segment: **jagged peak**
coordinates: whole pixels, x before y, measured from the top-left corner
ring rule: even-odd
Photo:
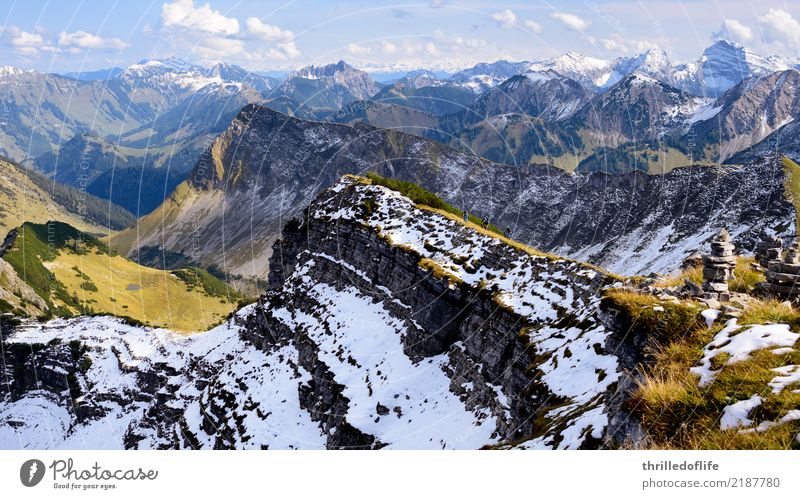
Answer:
[[[308,79],[329,78],[333,77],[338,73],[362,73],[366,75],[369,74],[350,65],[343,60],[339,60],[338,62],[324,65],[308,65],[292,73],[291,77],[300,77]]]

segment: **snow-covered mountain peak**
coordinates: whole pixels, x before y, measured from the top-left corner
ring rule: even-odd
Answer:
[[[611,63],[606,60],[587,56],[577,52],[567,52],[566,54],[550,59],[543,60],[531,63],[527,68],[527,72],[534,72],[551,70],[563,76],[577,81],[585,85],[590,88],[601,87],[605,85],[611,74]]]
[[[345,73],[363,73],[363,71],[356,69],[348,64],[343,60],[341,60],[336,63],[324,65],[311,65],[303,67],[292,74],[291,77],[299,77],[308,79],[335,78],[338,74]]]
[[[696,95],[718,97],[743,80],[752,76],[758,76],[788,69],[788,62],[780,57],[765,58],[747,49],[739,43],[727,40],[719,40],[707,48],[699,58],[676,67],[673,75],[676,85]]]

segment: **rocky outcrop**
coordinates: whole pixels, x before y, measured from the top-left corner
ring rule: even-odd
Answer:
[[[800,243],[796,239],[787,249],[784,255],[779,251],[776,258],[768,260],[765,275],[766,281],[758,284],[760,290],[770,296],[785,298],[795,298],[800,295],[800,288],[797,287],[800,282]]]
[[[374,367],[364,365],[356,353],[361,342],[369,342],[369,333],[358,326],[359,319],[368,321],[370,307],[380,308],[388,315],[381,325],[369,324],[383,335],[395,336],[396,356],[404,356],[417,366],[429,364],[433,358],[449,379],[450,391],[459,394],[469,409],[482,411],[488,418],[474,426],[488,432],[483,445],[564,448],[594,447],[612,444],[618,436],[606,432],[612,406],[618,412],[625,390],[618,390],[622,375],[618,355],[633,346],[613,336],[596,314],[600,288],[614,280],[590,267],[558,258],[532,254],[462,226],[459,222],[419,209],[392,192],[349,180],[322,194],[309,209],[301,225],[292,225],[274,251],[269,280],[271,291],[260,301],[243,334],[248,340],[269,350],[289,342],[298,345],[300,366],[328,381],[314,384],[313,414],[323,414],[323,425],[335,427],[359,419],[359,407],[374,407],[376,422],[391,410],[400,415],[412,411],[391,379],[391,362],[376,358]],[[356,324],[347,326],[337,312],[340,302],[364,300]],[[358,394],[341,380],[362,379],[373,388]],[[376,443],[393,444],[379,423],[373,429]],[[327,345],[339,347],[334,358],[319,354]],[[383,385],[400,393],[385,394]],[[614,416],[631,423],[616,411]],[[568,387],[562,382],[574,376]],[[351,445],[365,445],[361,439]]]
[[[12,266],[0,257],[0,307],[3,313],[14,311],[20,315],[29,316],[36,316],[43,315],[48,309],[47,305],[25,281],[20,278]],[[3,252],[0,248],[0,256]]]

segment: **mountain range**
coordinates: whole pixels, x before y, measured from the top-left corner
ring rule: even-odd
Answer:
[[[796,165],[800,74],[795,64],[774,57],[762,58],[731,42],[719,41],[690,63],[674,64],[659,50],[609,61],[571,52],[545,61],[483,63],[448,77],[420,70],[384,83],[344,62],[300,69],[280,81],[223,63],[193,64],[177,59],[146,61],[125,68],[61,76],[9,68],[0,70],[3,159],[0,164],[0,350],[0,448],[55,449],[458,449],[796,448],[800,424],[796,386],[800,363],[800,318],[790,281],[800,205],[800,165]],[[788,262],[765,261],[765,243],[773,255],[788,245]]]
[[[687,166],[661,176],[652,176],[636,171],[622,175],[599,172],[571,175],[549,165],[501,165],[421,137],[360,124],[348,125],[303,121],[255,104],[245,107],[197,163],[193,172],[158,209],[112,237],[112,247],[141,263],[157,266],[215,265],[227,273],[248,278],[265,279],[274,243],[284,225],[293,218],[322,190],[344,174],[363,174],[369,171],[422,185],[451,203],[501,226],[509,226],[518,240],[537,248],[579,258],[627,275],[672,270],[699,245],[710,239],[717,224],[727,223],[738,244],[752,249],[758,233],[780,227],[783,235],[793,231],[792,205],[784,200],[784,176],[781,163],[772,157],[738,167]],[[630,256],[632,244],[642,249],[638,256]],[[709,182],[719,187],[712,193],[705,190]],[[680,206],[682,215],[676,219],[676,206]]]

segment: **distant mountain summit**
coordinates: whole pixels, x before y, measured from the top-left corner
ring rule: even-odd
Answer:
[[[765,58],[752,52],[736,42],[721,40],[708,47],[698,59],[676,67],[673,76],[676,85],[681,88],[695,95],[718,97],[741,81],[752,76],[762,76],[777,71],[789,69],[790,63],[785,59],[778,57]]]
[[[338,63],[321,66],[311,65],[305,67],[292,74],[287,81],[290,82],[298,78],[309,80],[319,80],[327,86],[340,86],[347,90],[352,96],[359,100],[367,99],[376,93],[380,88],[369,73],[355,68],[351,66],[341,59]]]
[[[196,91],[209,85],[240,84],[245,83],[260,91],[268,90],[274,87],[277,83],[274,78],[266,77],[248,71],[238,66],[219,62],[206,65],[193,64],[178,58],[173,57],[168,59],[145,60],[127,67],[116,78],[135,87],[153,88],[169,92],[183,93],[189,91]]]
[[[612,65],[612,73],[606,83],[606,86],[613,84],[630,74],[636,72],[646,75],[666,83],[672,84],[674,80],[672,73],[673,67],[666,52],[661,49],[648,49],[647,51],[632,57],[624,57],[616,59]]]
[[[492,63],[481,63],[452,75],[449,80],[458,84],[469,88],[476,93],[482,93],[498,85],[509,78],[523,72],[529,63],[525,62],[512,62],[504,60],[500,60]]]
[[[528,66],[527,71],[541,72],[546,71],[553,71],[563,76],[577,81],[590,88],[604,87],[608,81],[611,74],[611,62],[601,59],[590,57],[577,52],[570,51],[563,55],[550,59],[534,62]]]

